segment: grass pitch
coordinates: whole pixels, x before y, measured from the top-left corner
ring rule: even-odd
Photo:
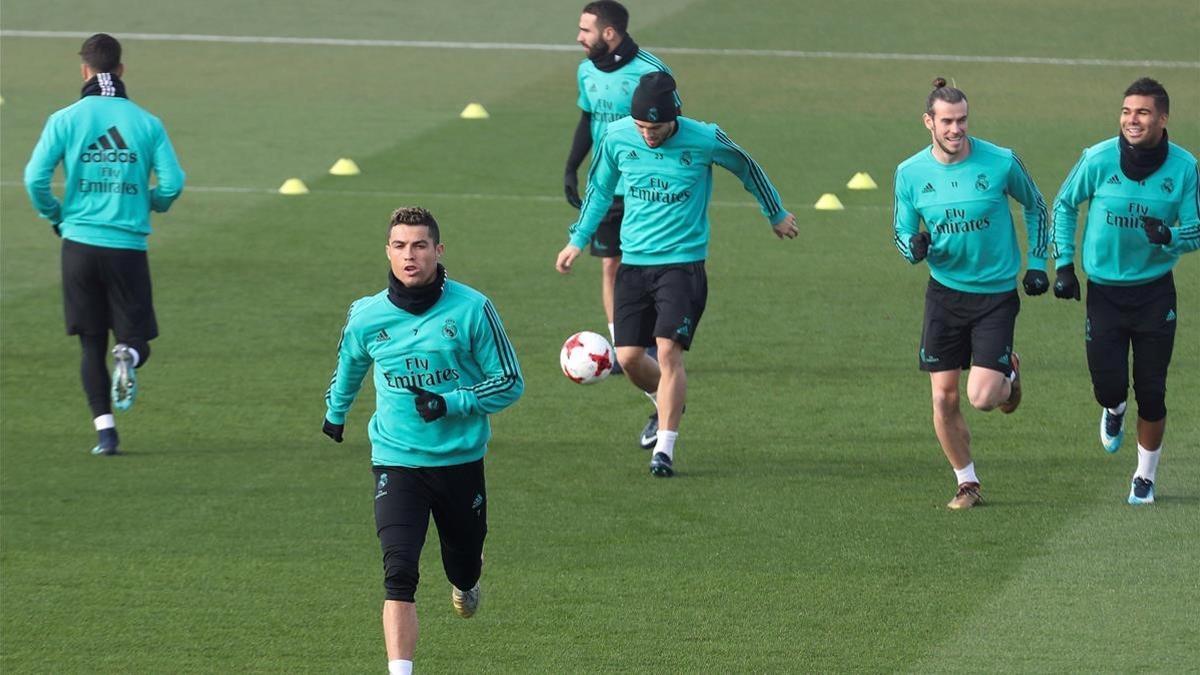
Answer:
[[[118,419],[126,457],[94,459],[75,342],[62,334],[57,241],[32,214],[19,180],[45,116],[76,97],[78,38],[3,37],[0,124],[0,517],[0,669],[12,672],[367,672],[384,667],[378,617],[381,589],[365,428],[374,396],[368,384],[347,423],[347,443],[335,446],[318,432],[339,329],[349,302],[384,287],[386,215],[402,203],[428,206],[443,225],[450,274],[490,295],[502,315],[529,381],[524,399],[496,419],[488,465],[491,511],[482,613],[467,623],[452,616],[433,538],[424,558],[417,667],[424,672],[1110,671],[1195,669],[1200,496],[1200,256],[1187,256],[1177,268],[1179,331],[1170,377],[1168,434],[1156,506],[1136,510],[1124,504],[1135,453],[1103,454],[1082,348],[1082,305],[1025,296],[1016,334],[1027,390],[1016,415],[967,413],[988,507],[961,514],[943,509],[954,483],[931,430],[927,378],[914,367],[926,268],[908,266],[891,247],[890,176],[896,164],[929,141],[919,119],[930,79],[948,76],[971,96],[971,133],[1018,150],[1048,201],[1084,147],[1115,133],[1120,91],[1143,73],[1163,80],[1173,97],[1172,140],[1200,152],[1196,3],[1172,0],[1140,14],[1115,1],[960,3],[857,1],[826,5],[676,0],[631,4],[631,33],[645,46],[1192,62],[1188,68],[658,52],[676,71],[688,116],[717,122],[763,165],[802,224],[798,241],[777,242],[740,186],[724,174],[716,181],[709,306],[688,362],[691,388],[674,481],[652,480],[634,440],[649,409],[621,378],[583,389],[561,377],[555,359],[562,340],[577,329],[604,330],[593,259],[563,279],[551,267],[574,213],[560,198],[560,176],[575,121],[574,52],[125,41],[130,95],[166,121],[190,184],[170,214],[157,218],[149,250],[161,329],[136,408]],[[153,13],[123,0],[87,8],[66,2],[5,3],[3,29],[541,43],[568,43],[579,8],[546,0],[515,3],[159,3]],[[882,190],[852,194],[842,186],[856,171],[869,171]],[[324,174],[337,157],[354,157],[364,175],[345,179]],[[272,192],[288,177],[303,177],[313,193],[287,199]],[[823,192],[838,192],[848,209],[818,213],[809,207]],[[469,100],[484,103],[492,119],[465,123],[456,115]]]

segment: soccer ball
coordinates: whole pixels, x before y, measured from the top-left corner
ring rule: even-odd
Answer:
[[[615,358],[614,351],[606,338],[594,332],[582,331],[570,336],[564,344],[560,353],[560,365],[565,376],[576,383],[583,384],[593,384],[606,378],[611,374]]]

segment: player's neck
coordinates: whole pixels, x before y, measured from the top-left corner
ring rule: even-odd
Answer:
[[[940,164],[949,165],[957,164],[966,161],[970,155],[972,150],[972,146],[970,137],[965,137],[962,151],[958,153],[952,154],[945,152],[937,142],[932,143],[932,153],[934,157]]]

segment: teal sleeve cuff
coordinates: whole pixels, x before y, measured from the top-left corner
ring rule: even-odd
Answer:
[[[772,226],[776,225],[783,221],[789,213],[786,209],[781,208],[778,212],[769,216],[769,221]]]
[[[345,424],[346,414],[345,412],[337,412],[327,408],[325,419],[331,423],[336,424],[343,425]]]
[[[466,416],[466,412],[469,403],[466,397],[474,395],[464,389],[459,389],[443,395],[447,408],[447,416],[452,417],[461,417]]]

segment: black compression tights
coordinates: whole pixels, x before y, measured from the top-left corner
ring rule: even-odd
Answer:
[[[110,391],[111,384],[106,362],[107,348],[107,335],[81,334],[80,339],[82,352],[81,375],[84,389],[93,417],[111,414]]]

